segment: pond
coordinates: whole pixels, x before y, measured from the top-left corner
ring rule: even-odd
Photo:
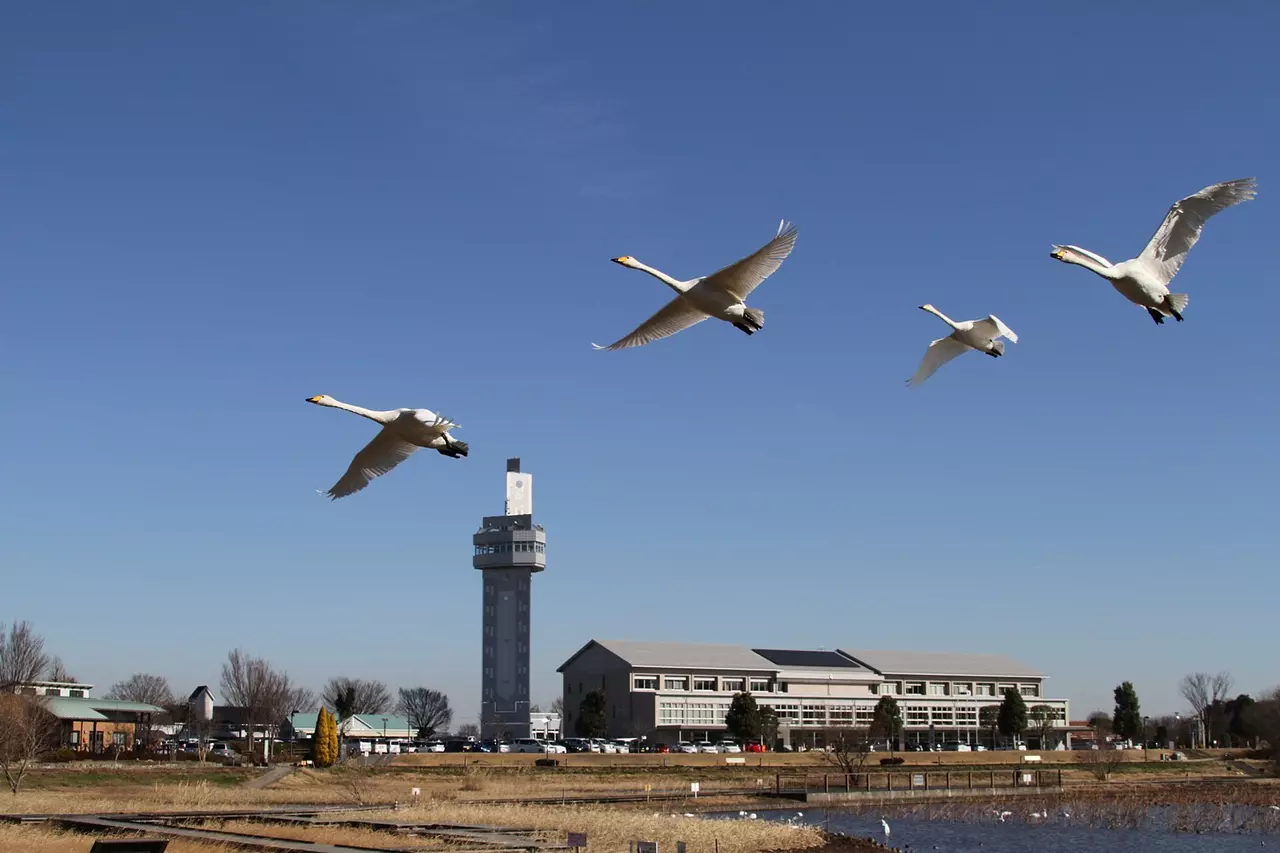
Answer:
[[[1001,821],[995,816],[980,822],[931,817],[925,811],[906,815],[886,815],[891,830],[886,838],[879,814],[816,808],[754,811],[758,819],[818,827],[834,832],[876,840],[903,851],[942,851],[946,853],[1155,853],[1214,853],[1272,848],[1280,850],[1280,839],[1266,830],[1275,822],[1268,810],[1255,807],[1214,807],[1211,813],[1219,828],[1186,832],[1174,831],[1169,812],[1153,808],[1141,826],[1126,828],[1080,825],[1068,807],[1046,817]],[[735,812],[715,815],[724,819],[747,819]]]

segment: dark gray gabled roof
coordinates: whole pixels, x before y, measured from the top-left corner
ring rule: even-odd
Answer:
[[[753,649],[753,651],[780,667],[791,668],[833,668],[864,669],[856,661],[835,651],[821,650],[771,649]]]
[[[666,642],[592,640],[563,664],[558,671],[562,671],[575,659],[593,645],[603,648],[635,668],[717,669],[771,671],[777,668],[773,663],[743,645]]]
[[[1003,677],[1045,677],[1044,673],[1005,655],[873,650],[842,648],[841,652],[868,667],[887,676],[948,676]]]

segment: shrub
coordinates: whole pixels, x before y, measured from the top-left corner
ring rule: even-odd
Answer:
[[[900,765],[904,763],[904,759],[901,757],[887,757],[879,760],[880,765]]]

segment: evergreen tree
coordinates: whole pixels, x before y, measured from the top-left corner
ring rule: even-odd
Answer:
[[[582,699],[575,724],[578,736],[587,738],[604,736],[608,731],[607,698],[603,690],[597,689],[589,692]]]
[[[772,750],[777,740],[779,723],[776,711],[773,707],[767,705],[759,706],[760,733],[761,741],[766,748]]]
[[[897,745],[903,726],[900,708],[895,698],[887,695],[881,697],[874,709],[869,731],[869,737],[874,740],[886,739],[890,741],[891,749]]]
[[[1140,742],[1144,740],[1143,723],[1137,694],[1131,682],[1125,681],[1114,689],[1115,704],[1112,719],[1112,732],[1132,742]]]
[[[996,745],[999,722],[1000,706],[992,705],[985,705],[980,708],[979,715],[979,724],[982,728],[990,730],[991,736],[991,742],[993,749]]]
[[[1005,692],[1004,697],[998,713],[997,724],[999,731],[1006,736],[1017,739],[1027,730],[1028,716],[1027,707],[1019,691],[1015,688],[1008,688]]]
[[[725,722],[728,733],[741,742],[746,742],[760,737],[762,728],[759,708],[754,697],[748,692],[741,692],[734,695],[730,706],[727,712]]]

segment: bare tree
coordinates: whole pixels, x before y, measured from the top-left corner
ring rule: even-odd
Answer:
[[[44,639],[34,632],[29,622],[25,621],[14,622],[6,636],[3,624],[0,624],[0,686],[10,686],[40,680],[48,669],[50,658],[44,651]]]
[[[399,701],[396,707],[396,712],[405,716],[420,738],[430,738],[435,732],[447,729],[454,716],[448,698],[443,692],[423,687],[399,688]]]
[[[47,680],[52,682],[73,683],[78,683],[77,679],[68,672],[61,658],[55,655],[51,658],[47,668]]]
[[[1028,717],[1039,737],[1039,746],[1041,750],[1053,749],[1049,744],[1050,738],[1054,731],[1057,718],[1057,710],[1051,706],[1043,704],[1038,704],[1031,707],[1028,711]]]
[[[105,698],[162,706],[169,706],[175,704],[176,700],[168,682],[164,677],[142,673],[135,673],[128,678],[112,685],[105,695]]]
[[[59,729],[58,720],[46,710],[44,698],[10,694],[0,694],[0,767],[13,795],[17,795],[30,765],[44,753],[56,745]]]
[[[861,771],[871,752],[867,728],[841,728],[827,731],[827,748],[822,755],[826,761],[839,767],[844,774],[855,774]]]
[[[393,703],[391,693],[385,684],[379,681],[338,677],[329,680],[322,690],[321,697],[325,704],[334,709],[342,719],[359,714],[383,714],[391,710]]]
[[[245,708],[249,751],[253,754],[255,727],[261,725],[269,735],[290,711],[295,689],[286,672],[275,670],[265,659],[248,657],[240,648],[229,652],[227,661],[223,664],[220,684],[223,695],[231,704]]]
[[[480,726],[475,723],[462,723],[457,727],[456,734],[461,737],[479,737],[480,733]]]
[[[290,711],[296,710],[301,711],[318,710],[318,702],[315,692],[302,686],[298,686],[293,688],[289,699]]]
[[[1212,710],[1218,702],[1225,701],[1233,685],[1232,677],[1226,671],[1212,675],[1201,672],[1185,675],[1179,686],[1180,693],[1191,706],[1194,713],[1203,725],[1203,748],[1211,739]]]

